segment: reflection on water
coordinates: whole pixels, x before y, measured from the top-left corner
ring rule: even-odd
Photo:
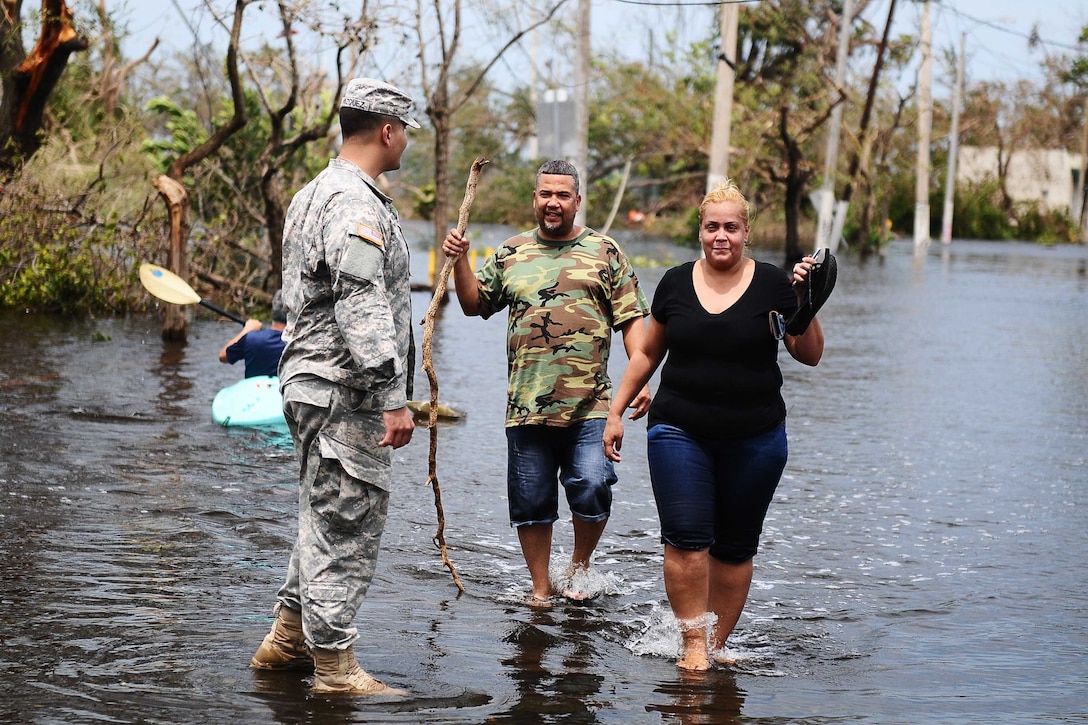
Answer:
[[[534,715],[543,718],[562,716],[594,723],[593,713],[601,706],[600,697],[603,677],[594,670],[594,647],[591,625],[586,632],[574,621],[563,627],[548,612],[537,612],[526,622],[517,622],[503,639],[513,650],[512,656],[500,660],[516,689],[516,699],[505,713],[494,718],[493,722],[516,723],[529,721]]]
[[[595,558],[604,594],[588,604],[537,611],[520,604],[529,584],[515,534],[506,523],[503,324],[444,311],[433,343],[443,402],[466,412],[466,419],[440,427],[438,460],[450,553],[468,590],[460,597],[431,542],[436,518],[427,479],[427,431],[395,455],[398,481],[375,582],[358,618],[362,666],[411,696],[387,702],[312,696],[306,676],[248,670],[248,660],[266,630],[294,533],[295,461],[289,443],[267,431],[219,428],[210,421],[210,399],[242,371],[217,363],[217,352],[236,324],[196,319],[186,344],[163,343],[155,319],[68,320],[0,313],[0,603],[0,722],[100,722],[698,723],[897,722],[1043,722],[1075,718],[1088,711],[1086,572],[1088,345],[1079,331],[1088,315],[1085,248],[959,242],[930,249],[916,265],[909,243],[867,261],[841,254],[838,288],[822,316],[829,339],[824,361],[815,371],[784,360],[791,459],[769,515],[748,609],[730,645],[738,664],[693,678],[675,669],[676,631],[663,591],[657,521],[644,460],[644,427],[630,424],[613,516]],[[570,523],[556,524],[556,559],[570,555]],[[664,269],[645,268],[639,276],[650,293]],[[629,253],[653,257],[657,243],[631,242]],[[621,345],[612,372],[622,372]]]
[[[705,673],[682,673],[679,681],[663,683],[654,689],[654,697],[646,706],[647,712],[660,713],[662,721],[676,723],[680,725],[729,725],[740,722],[744,703],[744,692],[737,686],[735,673],[728,670],[715,670]]]

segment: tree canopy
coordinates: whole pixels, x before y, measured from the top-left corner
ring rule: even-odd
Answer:
[[[147,304],[134,278],[136,261],[166,261],[173,212],[151,180],[168,176],[186,192],[185,225],[178,227],[189,258],[191,282],[205,293],[240,306],[263,304],[278,285],[283,215],[290,197],[337,152],[337,105],[344,82],[353,75],[380,75],[412,92],[430,123],[414,134],[401,171],[383,180],[404,216],[431,219],[437,237],[445,227],[459,177],[480,154],[492,160],[473,210],[473,221],[531,225],[529,198],[538,159],[530,155],[539,96],[531,78],[504,71],[504,59],[524,46],[534,27],[568,51],[575,43],[565,3],[558,0],[532,14],[502,0],[472,9],[503,21],[463,27],[461,0],[438,0],[431,6],[363,6],[356,12],[302,0],[205,0],[191,12],[191,46],[179,52],[148,41],[138,57],[126,58],[124,13],[99,0],[70,9],[62,0],[44,0],[37,16],[5,1],[0,48],[0,304],[47,310],[126,310]],[[705,38],[670,42],[640,62],[609,48],[595,54],[590,77],[589,158],[583,181],[593,227],[602,225],[622,185],[619,220],[685,241],[693,239],[691,223],[707,174],[717,59],[722,52],[716,24],[707,22]],[[843,9],[841,0],[763,0],[740,12],[729,172],[749,195],[763,244],[781,245],[787,258],[802,251],[816,221],[808,196],[823,162],[828,117],[840,97],[832,75]],[[1038,229],[1038,239],[1072,241],[1082,225],[1065,211],[1015,202],[1006,185],[1009,159],[1030,149],[1065,149],[1080,156],[1088,151],[1088,27],[1076,38],[1080,52],[1046,55],[1038,79],[966,80],[959,143],[999,148],[999,163],[986,183],[957,188],[957,236],[1014,237]],[[859,0],[849,30],[850,57],[836,185],[854,198],[847,229],[854,248],[871,249],[887,238],[886,218],[900,234],[910,231],[917,109],[915,86],[904,75],[917,54],[915,37],[887,37],[893,5],[887,19]],[[940,97],[934,113],[934,196],[943,188],[941,158],[948,153],[951,109]],[[554,68],[540,85],[556,89],[570,80]],[[277,33],[244,33],[257,23]],[[36,34],[38,41],[28,54],[23,38]],[[950,62],[938,72],[949,85]]]

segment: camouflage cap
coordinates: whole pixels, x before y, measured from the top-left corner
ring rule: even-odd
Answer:
[[[392,116],[398,118],[410,127],[418,129],[420,125],[409,114],[414,104],[410,96],[392,85],[375,79],[365,78],[355,78],[348,83],[343,95],[340,106],[377,114]]]

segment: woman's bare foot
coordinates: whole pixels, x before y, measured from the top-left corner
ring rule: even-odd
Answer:
[[[710,666],[706,653],[687,652],[677,661],[677,667],[682,670],[688,672],[705,672],[709,670]]]
[[[704,672],[710,669],[710,664],[707,643],[705,622],[701,619],[680,622],[681,629],[682,654],[677,663],[678,668],[690,672]]]
[[[601,593],[594,590],[590,576],[590,568],[588,564],[582,565],[571,562],[567,569],[562,590],[562,596],[566,599],[573,602],[585,602],[595,599]]]

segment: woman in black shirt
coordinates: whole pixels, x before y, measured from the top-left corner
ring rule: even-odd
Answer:
[[[744,256],[749,234],[748,203],[732,180],[713,188],[700,205],[700,240],[705,258],[668,270],[657,287],[643,347],[634,352],[612,402],[604,438],[605,454],[618,463],[623,435],[622,414],[664,359],[659,389],[649,411],[647,439],[650,472],[665,545],[664,574],[666,592],[682,633],[681,669],[699,671],[709,669],[711,658],[728,662],[726,641],[739,619],[749,591],[763,521],[786,462],[785,406],[781,394],[782,376],[777,361],[779,339],[793,358],[804,364],[816,366],[823,353],[823,329],[816,318],[797,336],[786,334],[784,321],[797,309],[804,284],[816,260],[806,256],[787,277],[779,268]]]

